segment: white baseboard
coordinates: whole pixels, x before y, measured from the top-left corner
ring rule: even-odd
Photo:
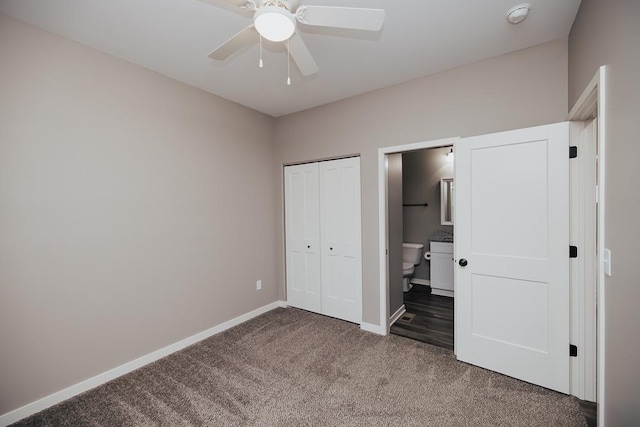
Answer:
[[[450,290],[439,289],[431,287],[432,295],[436,295],[450,297],[454,297],[454,292]],[[412,278],[409,283],[416,285],[431,286],[430,281],[425,279]]]
[[[432,295],[435,295],[449,297],[454,297],[454,291],[441,289],[432,288],[431,290]]]
[[[279,307],[287,307],[286,301],[276,301],[213,327],[129,362],[64,389],[0,416],[0,426],[4,427],[84,392],[96,387],[171,354],[182,349],[233,327]]]
[[[361,322],[360,327],[363,331],[370,332],[375,334],[384,336],[387,335],[387,331],[386,331],[379,325],[372,324],[364,322]]]
[[[406,312],[406,308],[404,304],[390,317],[389,325],[391,326]]]

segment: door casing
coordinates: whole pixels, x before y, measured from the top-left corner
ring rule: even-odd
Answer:
[[[387,229],[388,225],[387,214],[387,175],[386,171],[387,155],[395,153],[400,153],[413,151],[430,148],[436,148],[449,146],[453,146],[456,141],[460,139],[459,137],[449,138],[381,148],[378,151],[378,195],[379,227],[379,273],[380,307],[380,320],[378,325],[363,322],[360,327],[364,330],[382,335],[388,335],[390,326],[389,293],[387,270]]]
[[[586,349],[586,351],[596,351],[596,393],[598,425],[605,426],[605,346],[606,338],[605,315],[605,278],[604,253],[605,247],[606,181],[605,158],[606,154],[607,94],[607,66],[602,65],[597,71],[569,112],[567,120],[572,121],[584,121],[590,118],[597,118],[597,140],[591,142],[597,145],[598,162],[597,181],[597,192],[598,198],[596,236],[597,244],[596,266],[597,272],[595,279],[595,284],[597,295],[597,313],[593,313],[596,318],[596,349]],[[581,371],[577,375],[587,375],[586,371]],[[572,389],[578,386],[572,383]],[[576,302],[572,299],[572,305]]]

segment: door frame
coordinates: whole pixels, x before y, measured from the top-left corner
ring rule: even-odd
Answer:
[[[389,291],[387,277],[387,265],[386,261],[387,253],[386,241],[387,229],[387,214],[386,210],[387,200],[387,190],[386,185],[387,181],[386,160],[387,155],[391,154],[407,152],[430,148],[438,148],[448,146],[452,146],[454,142],[460,139],[459,137],[448,138],[380,148],[378,151],[378,201],[379,223],[379,278],[380,300],[380,326],[362,323],[361,328],[382,335],[388,335],[390,326]]]
[[[568,121],[583,121],[595,117],[597,126],[597,149],[598,161],[597,184],[598,188],[597,197],[598,202],[597,215],[596,237],[597,241],[596,258],[597,274],[596,272],[597,312],[592,314],[596,317],[596,349],[585,349],[585,351],[596,351],[596,394],[598,425],[604,425],[605,379],[605,288],[605,260],[604,256],[605,250],[605,183],[606,177],[605,173],[606,135],[606,78],[607,70],[606,66],[600,66],[598,70],[571,109],[568,115]],[[584,380],[584,371],[577,373]]]

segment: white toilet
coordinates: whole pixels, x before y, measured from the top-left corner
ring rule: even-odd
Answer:
[[[414,273],[414,266],[419,265],[421,261],[424,245],[415,243],[403,243],[403,292],[407,292],[413,287],[409,282]]]

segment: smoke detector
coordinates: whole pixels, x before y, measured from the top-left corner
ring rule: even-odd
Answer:
[[[524,3],[515,6],[510,9],[507,13],[507,19],[509,23],[514,24],[518,24],[524,21],[528,16],[531,5],[528,3]]]

